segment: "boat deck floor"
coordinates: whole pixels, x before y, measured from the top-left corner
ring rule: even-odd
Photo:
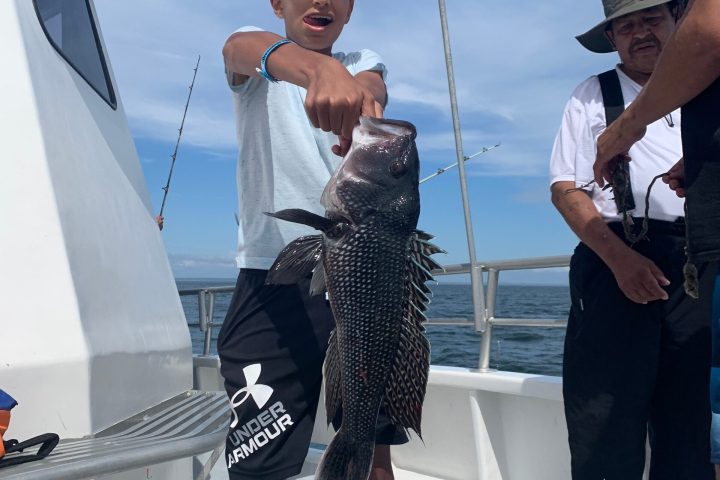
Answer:
[[[314,473],[323,452],[320,448],[310,448],[303,468],[300,474],[287,480],[314,480]],[[413,472],[411,472],[394,467],[394,478],[397,480],[444,480],[437,477],[433,477]]]

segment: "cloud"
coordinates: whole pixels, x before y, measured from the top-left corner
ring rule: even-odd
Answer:
[[[599,21],[601,8],[578,8],[576,0],[556,0],[552,5],[525,0],[479,4],[476,0],[457,0],[448,5],[450,32],[465,146],[468,151],[503,141],[502,156],[487,156],[477,170],[478,175],[537,175],[546,169],[547,155],[565,102],[574,86],[589,74],[601,71],[614,61],[613,57],[590,54],[577,45],[572,36]],[[172,142],[176,137],[197,53],[203,56],[182,142],[209,150],[227,150],[235,147],[234,121],[229,92],[225,85],[220,51],[226,37],[239,26],[250,24],[277,31],[282,28],[265,1],[238,2],[177,0],[129,1],[96,0],[96,6],[124,104],[136,137]],[[435,2],[367,0],[359,4],[337,47],[341,49],[368,47],[381,53],[390,70],[389,87],[393,115],[416,121],[425,138],[419,138],[420,152],[454,148],[440,24]],[[414,115],[417,107],[428,110],[421,118]]]

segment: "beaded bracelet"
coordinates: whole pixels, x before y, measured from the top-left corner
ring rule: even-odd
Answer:
[[[279,47],[285,44],[290,43],[295,43],[287,39],[283,39],[273,44],[266,49],[261,58],[260,64],[260,68],[256,68],[256,72],[270,82],[277,83],[279,80],[272,76],[267,70],[267,60],[271,53]]]

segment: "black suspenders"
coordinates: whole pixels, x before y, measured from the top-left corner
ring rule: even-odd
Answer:
[[[613,69],[598,75],[604,104],[606,120],[606,126],[608,126],[620,116],[624,110],[624,100],[617,71]],[[626,190],[626,197],[624,202],[619,198],[615,197],[615,201],[619,214],[624,210],[632,210],[636,207],[630,182],[629,181]],[[625,178],[630,179],[629,168],[628,162],[620,162],[625,172]]]

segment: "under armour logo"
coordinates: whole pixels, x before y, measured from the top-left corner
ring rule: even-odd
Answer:
[[[241,405],[250,397],[252,397],[258,408],[262,408],[269,400],[274,390],[269,386],[256,383],[261,373],[261,364],[248,365],[243,370],[247,386],[239,390],[233,395],[230,401],[233,420],[230,426],[233,429],[239,421],[235,408]],[[244,394],[239,400],[237,396]]]

